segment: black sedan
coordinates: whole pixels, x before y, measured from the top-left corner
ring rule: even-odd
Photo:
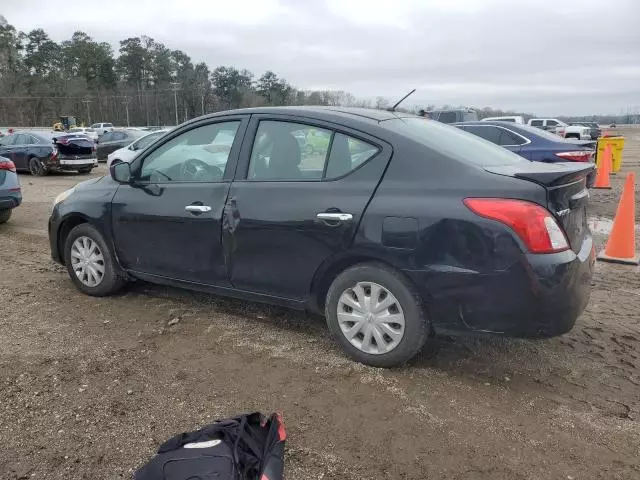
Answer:
[[[138,138],[148,133],[147,131],[128,129],[118,129],[107,132],[98,139],[97,144],[97,157],[98,161],[107,161],[107,156],[114,151],[127,146],[128,145]]]
[[[569,331],[588,302],[594,257],[593,241],[586,220],[586,178],[595,168],[590,163],[550,164],[532,162],[452,126],[407,114],[365,109],[299,107],[248,109],[216,113],[187,122],[153,143],[128,163],[113,162],[109,176],[84,182],[58,196],[48,223],[52,259],[65,265],[74,284],[84,293],[96,296],[110,295],[136,279],[325,313],[330,331],[354,360],[386,368],[406,361],[419,351],[431,332],[488,332],[520,336],[549,337]],[[301,149],[298,137],[321,136],[328,139],[318,151]]]
[[[83,173],[88,173],[98,165],[95,156],[95,145],[93,141],[84,135],[62,133],[47,133],[27,131],[20,131],[4,137],[0,138],[0,156],[10,158],[18,171],[27,171],[34,175],[45,175],[51,171],[74,170]]]

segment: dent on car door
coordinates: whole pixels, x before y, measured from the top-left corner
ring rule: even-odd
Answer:
[[[293,120],[255,115],[252,119],[240,158],[237,178],[231,186],[223,221],[223,246],[231,283],[236,288],[271,297],[301,302],[307,300],[314,274],[325,262],[349,248],[360,220],[390,158],[391,147],[379,140],[363,134],[320,122]]]
[[[221,244],[222,214],[236,163],[241,141],[248,119],[243,116],[217,118],[198,125],[185,127],[142,157],[136,158],[131,165],[133,182],[119,187],[112,201],[112,228],[117,255],[123,267],[136,273],[202,284],[221,286],[228,285]]]

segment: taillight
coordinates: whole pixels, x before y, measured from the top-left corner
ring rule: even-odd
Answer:
[[[583,150],[581,151],[571,151],[555,153],[556,156],[564,160],[578,162],[588,162],[592,160],[593,155],[593,151],[587,150]]]
[[[57,149],[54,148],[51,154],[50,159],[51,162],[57,162],[58,156],[59,153]]]
[[[557,135],[561,136],[562,137],[566,136],[565,135],[565,130],[561,129],[560,129],[556,131]]]
[[[541,206],[527,201],[511,199],[489,198],[467,198],[463,200],[467,207],[475,213],[483,217],[503,223],[512,229],[524,243],[529,251],[533,253],[553,253],[566,250],[570,247],[563,231],[549,211]]]
[[[16,168],[14,163],[10,160],[6,159],[0,159],[0,170],[4,170],[13,172],[15,173],[16,172]]]

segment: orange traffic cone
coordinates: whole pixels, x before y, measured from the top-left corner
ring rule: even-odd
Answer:
[[[619,202],[614,220],[613,227],[604,251],[598,256],[598,260],[635,265],[639,264],[639,258],[635,250],[635,177],[634,172],[630,172],[627,176],[622,195]]]
[[[596,174],[596,179],[593,188],[598,189],[611,189],[610,179],[610,175],[612,166],[612,150],[610,145],[606,145],[602,158],[600,159]]]

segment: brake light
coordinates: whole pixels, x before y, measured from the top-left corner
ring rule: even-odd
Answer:
[[[50,157],[50,161],[56,163],[58,159],[58,154],[59,154],[58,150],[54,148],[52,152]]]
[[[564,129],[560,129],[556,131],[557,135],[561,136],[562,137],[566,136],[565,135],[565,131]]]
[[[583,150],[581,151],[571,151],[555,153],[556,156],[564,160],[578,162],[588,162],[592,160],[593,155],[593,151],[587,150]]]
[[[14,163],[10,160],[0,159],[0,170],[10,171],[15,173],[16,172],[16,168]]]
[[[541,206],[531,202],[521,200],[494,198],[466,198],[463,203],[477,215],[503,223],[512,229],[524,243],[529,251],[533,253],[553,253],[567,250],[569,246],[567,239],[562,229],[549,211]]]

